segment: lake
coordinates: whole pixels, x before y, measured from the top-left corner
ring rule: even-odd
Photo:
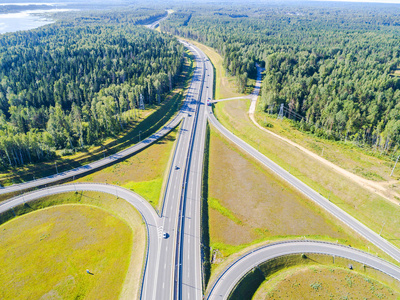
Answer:
[[[12,7],[21,6],[20,11],[10,13],[0,14],[0,34],[8,32],[13,32],[23,30],[28,30],[42,26],[48,24],[53,23],[54,21],[44,16],[38,14],[44,14],[48,13],[57,12],[69,11],[72,9],[63,9],[53,8],[52,5],[48,5],[50,9],[31,9],[33,4],[31,3],[29,6],[30,10],[23,10],[23,4],[16,3],[14,4],[1,4],[1,6],[12,5]],[[44,5],[39,3],[36,5]]]

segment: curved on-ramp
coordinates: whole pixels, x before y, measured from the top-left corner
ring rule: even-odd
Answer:
[[[359,250],[349,247],[341,245],[324,242],[312,241],[288,241],[267,245],[251,251],[237,259],[224,270],[215,281],[205,299],[212,300],[227,299],[234,288],[241,278],[254,268],[267,261],[281,256],[308,253],[328,255],[335,257],[340,257],[355,261],[380,271],[394,278],[400,282],[400,268],[390,263],[379,258]]]
[[[152,283],[149,279],[149,274],[154,274],[156,269],[155,260],[151,259],[151,258],[156,256],[159,249],[161,236],[158,230],[161,224],[161,219],[157,214],[153,208],[147,201],[137,194],[130,191],[124,188],[108,184],[86,183],[76,183],[56,186],[38,190],[22,195],[4,203],[0,204],[0,213],[5,212],[19,205],[51,195],[69,192],[88,191],[102,192],[114,195],[125,200],[134,206],[141,214],[145,222],[147,229],[147,247],[145,263],[143,270],[143,278],[141,288],[141,299],[149,299],[148,293],[152,293]],[[132,299],[136,297],[136,295],[132,295]]]

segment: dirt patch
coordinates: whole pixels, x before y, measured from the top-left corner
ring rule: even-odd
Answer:
[[[378,182],[371,180],[366,179],[359,176],[351,172],[346,170],[331,162],[296,143],[269,130],[264,128],[255,121],[254,114],[249,114],[250,118],[255,125],[262,130],[287,143],[293,146],[302,151],[319,162],[325,165],[333,170],[338,173],[355,182],[361,186],[369,191],[378,195],[395,204],[399,204],[400,201],[395,199],[400,199],[400,194],[394,191],[387,188],[388,185],[387,182]]]

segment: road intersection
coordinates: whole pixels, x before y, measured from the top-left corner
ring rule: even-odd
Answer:
[[[192,52],[196,60],[196,67],[187,97],[178,115],[168,124],[155,134],[136,145],[104,159],[70,171],[2,189],[0,193],[12,192],[43,185],[92,171],[115,162],[147,146],[163,136],[182,121],[165,191],[162,211],[159,216],[145,200],[136,194],[117,186],[98,184],[75,184],[61,185],[39,190],[22,195],[0,204],[0,213],[8,210],[17,205],[52,194],[85,190],[103,192],[116,195],[126,200],[137,208],[142,215],[146,224],[148,237],[147,253],[140,299],[203,299],[200,221],[202,176],[206,126],[207,121],[244,151],[277,174],[319,205],[400,262],[400,250],[394,246],[277,165],[255,149],[224,128],[213,115],[211,107],[206,105],[212,98],[213,88],[213,66],[201,50],[185,41],[180,42]],[[400,268],[383,260],[352,248],[326,243],[311,241],[293,242],[295,241],[266,246],[245,254],[226,269],[210,289],[207,299],[226,299],[236,282],[249,271],[264,261],[283,254],[306,253],[320,253],[339,256],[355,260],[386,273],[400,280]],[[259,91],[254,91],[252,98],[256,99]],[[256,84],[259,90],[261,76]]]

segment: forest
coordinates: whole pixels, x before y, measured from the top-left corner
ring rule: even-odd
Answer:
[[[266,68],[262,86],[262,106],[265,111],[278,114],[281,103],[285,108],[286,116],[296,118],[298,128],[329,139],[353,141],[358,145],[378,149],[382,152],[397,152],[400,139],[400,80],[398,76],[400,65],[400,21],[397,6],[392,4],[308,3],[286,4],[250,4],[245,7],[239,5],[183,8],[170,16],[161,26],[163,30],[197,40],[214,48],[223,56],[225,70],[235,77],[239,91],[243,92],[249,78],[254,78],[256,61]]]
[[[90,12],[67,14],[56,23],[33,30],[4,34],[0,38],[0,167],[4,169],[30,163],[51,159],[59,148],[67,152],[100,143],[104,138],[115,135],[122,131],[128,122],[136,118],[141,98],[145,105],[160,103],[173,86],[182,69],[184,48],[172,37],[136,25],[150,22],[165,15],[166,11],[158,10],[112,11]]]

